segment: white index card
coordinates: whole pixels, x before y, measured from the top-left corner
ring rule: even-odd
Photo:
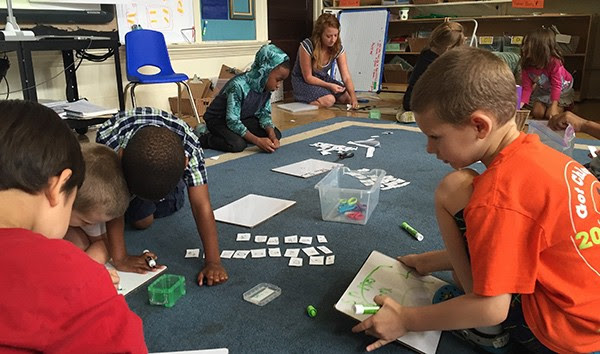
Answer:
[[[588,146],[588,148],[590,152],[590,154],[592,157],[593,158],[597,157],[597,153],[596,152],[598,149],[598,147],[594,146]]]
[[[186,253],[184,257],[185,258],[198,258],[200,253],[200,249],[198,248],[194,248],[196,249],[186,249]]]
[[[333,265],[335,261],[335,255],[330,255],[326,257],[325,262],[326,265]]]
[[[281,257],[281,252],[280,248],[269,248],[268,251],[269,257]]]
[[[256,237],[255,235],[254,242],[257,243],[265,243],[267,241],[268,237],[269,236],[261,235],[257,235]]]
[[[289,236],[285,236],[284,239],[284,243],[297,243],[298,241],[298,236],[296,235],[291,235]]]
[[[279,245],[279,238],[277,237],[269,237],[266,243],[268,245]]]
[[[375,147],[368,147],[366,153],[366,158],[370,158],[373,157],[375,151]]]
[[[316,247],[321,251],[326,254],[332,254],[333,252],[327,247],[323,245],[321,246]]]
[[[251,234],[249,233],[238,233],[237,236],[236,241],[250,241],[251,237]]]
[[[298,257],[300,250],[301,249],[295,248],[288,248],[290,249],[286,249],[284,256],[285,257],[290,257],[295,258],[293,257]]]
[[[304,244],[308,245],[312,244],[312,237],[308,236],[303,236],[301,237],[300,237],[298,242],[302,244]]]
[[[230,259],[234,255],[235,251],[231,250],[222,250],[220,258]]]
[[[263,249],[253,249],[251,250],[251,254],[252,258],[265,258],[266,256],[266,249],[262,248]]]
[[[303,261],[303,259],[302,258],[292,257],[291,259],[290,257],[289,264],[287,265],[291,266],[296,267],[302,267]]]
[[[319,243],[326,243],[328,242],[326,236],[324,235],[317,235],[317,239]]]
[[[324,256],[311,256],[309,259],[309,265],[324,265]]]
[[[319,252],[313,247],[306,247],[308,248],[303,248],[302,251],[308,256],[314,256],[319,255]]]
[[[234,258],[241,259],[245,259],[248,255],[251,252],[248,250],[236,250],[232,257]]]

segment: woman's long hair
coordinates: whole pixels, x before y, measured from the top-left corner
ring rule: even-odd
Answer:
[[[321,70],[323,67],[319,59],[324,51],[321,40],[322,35],[329,26],[338,30],[338,38],[328,54],[329,58],[337,53],[341,50],[341,41],[339,33],[340,29],[340,24],[337,18],[331,14],[323,13],[325,14],[320,15],[315,24],[313,30],[311,37],[311,41],[313,45],[313,51],[311,59],[312,66],[314,70]]]

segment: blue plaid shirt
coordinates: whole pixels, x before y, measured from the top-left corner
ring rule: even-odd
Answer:
[[[143,127],[150,126],[165,127],[178,135],[182,140],[184,147],[185,154],[189,161],[183,175],[184,182],[189,186],[199,186],[207,183],[207,176],[203,152],[198,139],[189,126],[183,121],[164,111],[148,107],[138,107],[133,110],[122,112],[107,121],[100,127],[97,135],[96,142],[103,144],[116,151],[126,148],[127,144],[136,132]]]

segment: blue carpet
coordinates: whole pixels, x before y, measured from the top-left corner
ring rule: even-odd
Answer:
[[[312,236],[323,233],[329,240],[328,246],[336,256],[335,265],[319,267],[309,266],[305,255],[303,268],[287,267],[288,258],[222,260],[231,278],[226,284],[213,287],[199,287],[194,283],[202,260],[184,258],[186,248],[202,248],[187,201],[183,209],[169,217],[157,220],[150,229],[142,231],[126,230],[126,240],[129,253],[138,253],[147,248],[157,252],[160,261],[170,266],[166,273],[185,275],[188,293],[171,308],[148,305],[147,284],[126,297],[130,307],[143,319],[146,339],[150,351],[167,351],[227,347],[233,353],[275,353],[361,352],[374,339],[363,334],[352,334],[350,328],[358,322],[336,311],[333,307],[372,250],[378,250],[391,256],[428,251],[444,247],[434,217],[433,194],[437,184],[451,169],[425,152],[426,139],[422,133],[395,129],[391,135],[380,134],[398,124],[358,119],[338,118],[284,131],[284,137],[342,122],[374,123],[374,127],[350,126],[318,136],[283,146],[273,154],[258,153],[232,161],[219,163],[208,168],[210,192],[214,210],[250,193],[298,201],[296,205],[252,229],[217,222],[221,249],[239,249],[260,248],[257,244],[235,242],[236,233],[241,232],[281,237],[294,234]],[[411,181],[410,186],[380,192],[379,203],[366,226],[322,221],[318,191],[313,187],[324,175],[303,179],[269,171],[273,168],[310,158],[334,161],[337,155],[322,156],[310,144],[318,141],[338,144],[368,138],[372,135],[380,135],[381,148],[377,149],[373,158],[365,159],[365,149],[359,148],[354,157],[341,161],[350,168],[379,168],[394,176]],[[263,308],[243,301],[242,294],[260,282],[272,283],[282,289],[282,295]],[[438,349],[439,353],[453,352],[470,353],[474,352],[469,346],[448,333],[444,333]],[[424,242],[417,242],[398,227],[402,221],[407,221],[426,236]],[[394,342],[376,352],[408,353],[413,352]],[[314,319],[305,315],[307,305],[314,305],[319,313]],[[586,151],[576,151],[575,156],[585,160]],[[441,273],[439,277],[449,280],[449,274]],[[206,156],[215,156],[216,152],[208,150]],[[476,163],[475,168],[481,171],[484,165]]]

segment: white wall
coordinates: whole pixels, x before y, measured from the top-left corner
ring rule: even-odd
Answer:
[[[253,61],[255,53],[268,40],[267,21],[267,0],[256,0],[257,41],[239,41],[172,45],[168,47],[172,64],[175,71],[185,73],[191,77],[195,74],[203,78],[217,78],[222,64],[238,68],[244,68]],[[118,93],[116,87],[114,61],[112,57],[104,62],[98,63],[83,61],[76,73],[78,81],[79,96],[88,98],[91,102],[108,107],[118,107]],[[37,86],[38,99],[65,100],[65,83],[63,69],[62,56],[60,52],[33,52],[35,78]],[[136,97],[138,106],[146,105],[169,110],[168,97],[177,95],[177,86],[173,84],[161,84],[159,85],[143,85],[136,87]],[[8,54],[11,65],[7,75],[11,91],[20,90],[21,86],[17,58],[14,52]],[[125,47],[121,47],[120,53],[124,87],[127,82],[125,67]],[[5,98],[6,87],[3,81],[0,85],[0,97]],[[21,92],[10,93],[10,98],[18,99],[23,97]],[[102,54],[103,50],[94,50],[89,53]],[[126,105],[130,107],[129,100]]]

